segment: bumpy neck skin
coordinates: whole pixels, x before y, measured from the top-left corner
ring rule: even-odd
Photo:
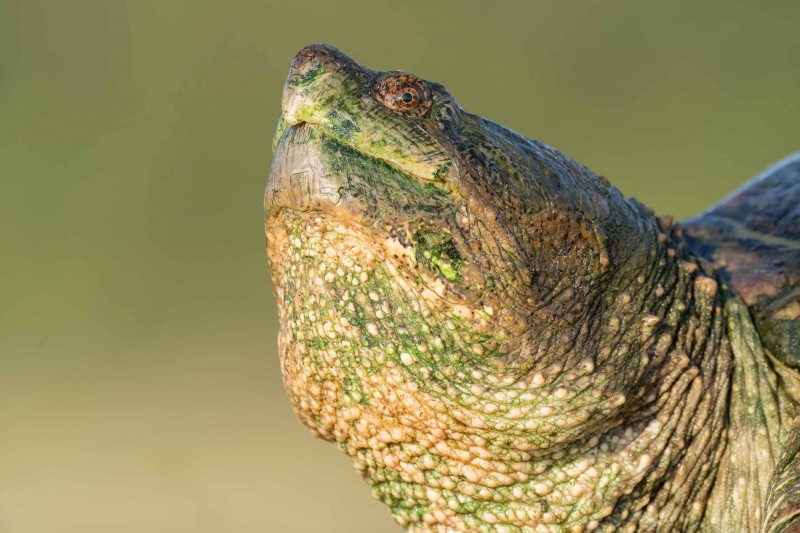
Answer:
[[[399,523],[412,531],[692,531],[701,528],[715,532],[739,482],[718,484],[722,462],[726,468],[737,461],[725,444],[736,437],[757,449],[744,426],[728,427],[734,359],[726,331],[728,319],[719,289],[711,271],[686,258],[666,224],[648,223],[645,242],[622,265],[590,324],[580,328],[571,345],[550,357],[540,355],[534,368],[494,364],[477,365],[499,336],[483,338],[476,325],[492,321],[492,309],[476,312],[463,307],[442,317],[443,300],[431,291],[420,291],[382,258],[384,250],[353,227],[320,216],[309,220],[287,211],[270,247],[283,327],[280,336],[281,358],[288,392],[302,421],[321,437],[337,441]],[[771,469],[771,458],[765,458],[759,473],[743,473],[745,481]],[[777,399],[764,401],[757,392],[764,410],[779,412]],[[775,375],[766,366],[763,373],[774,385]]]
[[[670,229],[670,218],[665,216],[655,224],[645,222],[648,244],[621,266],[610,293],[616,298],[610,316],[619,318],[619,333],[615,335],[609,329],[603,344],[628,352],[609,369],[610,381],[625,391],[625,404],[619,415],[619,426],[602,433],[598,455],[623,466],[618,485],[605,492],[614,502],[613,511],[598,524],[601,531],[694,531],[699,530],[726,446],[727,408],[730,396],[730,375],[734,363],[726,332],[727,324],[723,301],[713,270],[688,256],[680,243],[680,230]],[[603,445],[618,439],[621,443],[604,452]],[[654,222],[647,209],[643,209],[644,220]]]

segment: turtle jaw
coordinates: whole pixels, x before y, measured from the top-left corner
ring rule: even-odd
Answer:
[[[283,262],[280,249],[292,230],[288,226],[302,219],[309,223],[317,219],[316,225],[332,224],[340,228],[347,228],[353,238],[376,242],[376,252],[399,271],[425,285],[431,291],[453,304],[474,304],[483,297],[485,281],[483,275],[470,260],[470,250],[453,223],[454,195],[419,177],[406,173],[384,161],[350,148],[331,136],[324,126],[306,122],[286,126],[277,145],[264,197],[265,223],[268,253],[273,266]]]
[[[303,122],[299,122],[285,128],[277,145],[265,193],[264,203],[267,232],[284,208],[301,212],[316,211],[328,213],[334,217],[350,222],[359,221],[364,210],[362,205],[351,197],[344,195],[344,186],[339,175],[329,170],[330,164],[318,141],[322,134],[317,126]]]
[[[383,181],[392,180],[402,188],[403,183],[430,183],[430,181],[397,167],[391,162],[376,157],[340,143],[324,125],[304,121],[290,123],[282,119],[279,128],[280,138],[277,142],[264,198],[265,219],[267,232],[284,208],[300,212],[320,212],[349,225],[373,226],[377,221],[374,216],[366,220],[365,215],[371,204],[381,204],[384,200],[377,191],[365,191],[369,173],[375,182],[380,174]],[[370,194],[354,194],[353,188]],[[357,176],[351,172],[355,169],[362,174]],[[428,218],[418,212],[416,218]],[[379,210],[385,215],[389,215],[388,210]]]

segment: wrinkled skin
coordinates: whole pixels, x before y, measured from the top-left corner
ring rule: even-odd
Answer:
[[[366,69],[333,47],[313,44],[295,57],[286,85],[265,203],[268,254],[280,315],[279,351],[286,389],[301,421],[320,437],[337,442],[400,525],[418,532],[484,531],[527,532],[628,531],[791,531],[796,437],[792,424],[798,407],[796,375],[764,351],[745,304],[709,258],[698,257],[686,243],[681,230],[556,150],[463,110],[442,86],[399,72],[380,73]]]

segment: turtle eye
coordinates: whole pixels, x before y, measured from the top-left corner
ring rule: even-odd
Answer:
[[[376,81],[373,87],[373,97],[387,108],[406,116],[422,117],[428,112],[432,104],[430,90],[427,84],[422,80],[414,76],[403,73],[387,73]]]

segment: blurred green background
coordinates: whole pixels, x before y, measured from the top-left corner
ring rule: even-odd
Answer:
[[[307,43],[330,42],[373,69],[403,69],[445,84],[464,107],[555,146],[607,177],[626,193],[679,218],[695,214],[774,161],[800,148],[800,3],[794,1],[612,2],[341,1],[85,1],[0,0],[0,459],[0,533],[399,531],[335,447],[314,438],[296,421],[283,391],[276,354],[276,317],[263,245],[262,200],[283,82],[293,55]]]

